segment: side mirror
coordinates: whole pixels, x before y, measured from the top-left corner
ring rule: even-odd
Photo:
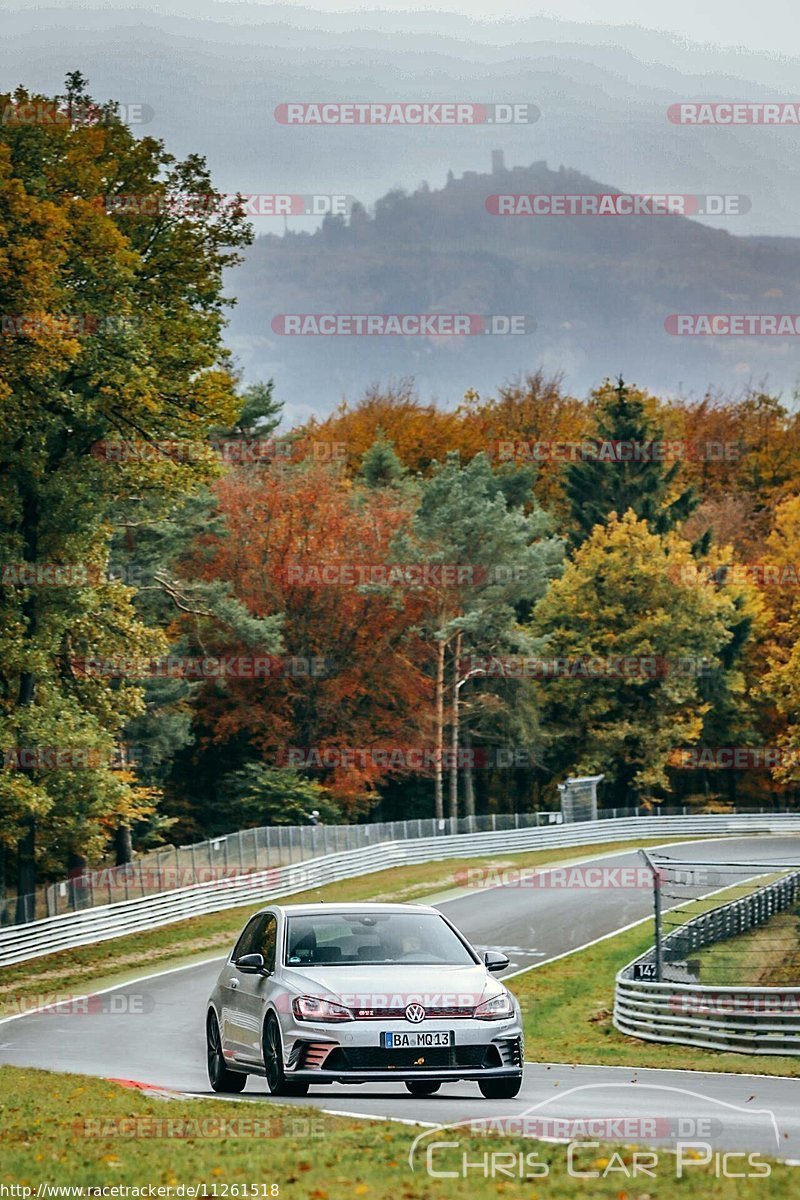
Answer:
[[[243,973],[256,974],[268,974],[263,955],[259,953],[251,953],[243,956],[236,960],[234,964],[237,969]]]
[[[490,972],[499,972],[505,970],[510,964],[509,958],[501,952],[490,950],[484,954],[484,962],[486,969]]]

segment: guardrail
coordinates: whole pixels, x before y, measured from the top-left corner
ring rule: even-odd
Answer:
[[[387,843],[342,854],[333,854],[293,865],[256,872],[40,920],[0,930],[0,966],[159,927],[195,916],[250,904],[262,904],[275,897],[292,895],[309,889],[393,867],[440,860],[584,846],[606,842],[689,836],[800,832],[800,815],[738,815],[675,817],[656,815],[536,828],[434,837]]]
[[[190,845],[168,847],[139,856],[129,864],[93,870],[47,886],[45,913],[26,912],[26,921],[35,915],[49,916],[208,882],[230,876],[277,867],[393,841],[545,826],[563,821],[561,812],[548,811],[518,814],[495,814],[443,819],[425,818],[391,822],[357,824],[277,825],[245,829]],[[637,816],[636,809],[613,809],[607,816]]]
[[[800,1056],[800,988],[704,985],[678,978],[661,981],[633,977],[637,966],[656,963],[655,947],[625,966],[616,977],[613,1022],[620,1033],[650,1041],[685,1044],[740,1053]],[[663,939],[664,972],[686,973],[684,966],[673,965],[687,954],[762,925],[779,912],[788,910],[800,900],[800,872],[793,872],[750,893],[694,917]]]

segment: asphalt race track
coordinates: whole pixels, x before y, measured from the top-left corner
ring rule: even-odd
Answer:
[[[411,1098],[402,1085],[333,1085],[317,1088],[306,1098],[286,1102],[377,1118],[396,1118],[440,1125],[500,1116],[556,1118],[649,1116],[660,1122],[648,1142],[669,1144],[695,1136],[721,1149],[740,1149],[800,1160],[800,1080],[758,1076],[621,1068],[537,1064],[535,1040],[528,1039],[524,1086],[514,1101],[485,1101],[474,1083],[445,1084],[439,1094],[427,1099]],[[205,1069],[204,1007],[222,962],[221,958],[117,986],[86,1015],[46,1011],[0,1021],[0,1062],[137,1081],[153,1087],[210,1096]],[[511,959],[510,974],[540,963],[636,922],[651,912],[650,890],[497,887],[464,889],[436,900],[477,947],[504,949]],[[800,837],[764,836],[665,844],[664,852],[682,859],[777,863],[800,863]],[[591,858],[604,866],[642,864],[636,851]],[[263,1079],[250,1078],[241,1101],[268,1101]],[[741,877],[759,873],[750,867]]]

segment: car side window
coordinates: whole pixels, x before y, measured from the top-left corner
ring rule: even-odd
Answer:
[[[263,955],[266,969],[273,973],[276,963],[277,937],[277,919],[272,915],[267,915],[265,924],[259,938],[260,944],[255,950]]]
[[[235,946],[231,957],[234,962],[245,955],[259,952],[258,937],[266,917],[262,914],[252,918],[245,928]]]

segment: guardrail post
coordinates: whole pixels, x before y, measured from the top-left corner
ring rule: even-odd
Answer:
[[[657,982],[663,982],[663,956],[661,876],[659,869],[645,850],[640,851],[652,873],[653,885],[654,929],[656,976]]]

